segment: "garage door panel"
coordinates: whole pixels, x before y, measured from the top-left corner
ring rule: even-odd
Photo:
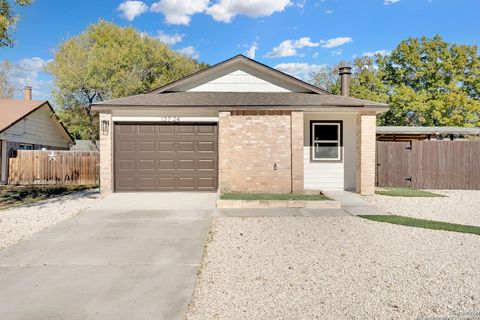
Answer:
[[[154,171],[155,169],[155,160],[151,159],[153,160],[138,160],[138,169],[143,170],[149,170]]]
[[[194,189],[195,187],[195,178],[193,177],[179,177],[177,181],[178,181],[178,188],[181,189]]]
[[[199,152],[208,152],[212,153],[216,151],[215,148],[215,143],[211,141],[201,141],[199,142],[198,143],[198,148],[197,148]]]
[[[195,125],[191,124],[193,125],[178,125],[178,131],[177,131],[179,135],[194,135],[195,131]]]
[[[125,159],[121,160],[117,160],[117,166],[119,170],[134,170],[135,168],[135,160],[132,160]]]
[[[171,171],[175,170],[175,160],[173,159],[166,159],[164,160],[158,160],[158,166],[159,170],[166,170]]]
[[[172,191],[179,190],[192,191],[196,190],[209,191],[216,191],[218,182],[217,173],[217,124],[115,124],[115,191]]]
[[[121,152],[135,152],[135,143],[133,142],[120,142],[118,145],[118,151]]]
[[[162,141],[158,143],[159,147],[158,151],[163,152],[174,153],[175,151],[175,143],[171,141]]]
[[[199,159],[198,162],[198,169],[203,170],[214,170],[215,168],[215,161],[211,159]]]
[[[155,142],[139,142],[138,145],[138,152],[148,152],[152,153],[156,151],[155,148]]]
[[[178,141],[177,148],[178,152],[194,152],[195,150],[195,143],[192,141],[180,141],[179,143]]]
[[[175,189],[175,178],[171,177],[161,177],[157,180],[159,181],[159,185],[158,183],[159,188],[168,189]]]
[[[158,126],[159,133],[163,135],[164,136],[174,136],[175,134],[175,125],[160,125],[162,126]]]
[[[155,187],[155,179],[152,177],[139,177],[138,180],[138,186],[141,188],[149,188],[154,189]]]
[[[143,125],[139,125],[138,128],[139,128],[138,132],[141,134],[155,134],[156,128],[158,126],[154,125],[145,124]]]
[[[210,177],[204,177],[206,178],[199,177],[198,180],[198,188],[206,189],[210,189],[215,187],[215,179],[214,179]]]
[[[195,168],[195,160],[191,159],[193,160],[178,160],[178,169],[181,170],[194,170]]]
[[[137,126],[132,124],[125,124],[118,127],[118,133],[121,134],[132,134],[134,133]]]

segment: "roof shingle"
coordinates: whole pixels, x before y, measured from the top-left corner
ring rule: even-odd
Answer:
[[[263,92],[172,92],[170,93],[155,93],[143,94],[101,102],[94,104],[99,110],[103,106],[143,106],[148,107],[152,106],[175,107],[282,107],[291,107],[295,106],[314,107],[329,107],[333,106],[344,107],[361,107],[365,106],[374,107],[388,107],[386,104],[348,97],[336,95],[326,95],[310,93],[291,93]]]

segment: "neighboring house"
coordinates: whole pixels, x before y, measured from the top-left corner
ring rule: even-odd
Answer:
[[[98,140],[94,142],[93,142],[89,140],[75,140],[75,144],[70,147],[70,150],[73,151],[98,151],[99,149],[99,142]]]
[[[25,100],[0,99],[0,183],[6,183],[8,178],[8,159],[14,150],[39,150],[43,149],[52,150],[68,150],[73,143],[73,139],[68,132],[58,120],[53,109],[48,101],[31,100],[31,87],[25,87]]]
[[[350,68],[341,68],[342,95],[335,95],[240,55],[147,93],[94,104],[92,108],[100,113],[101,188],[103,193],[134,191],[205,191],[236,192],[301,193],[307,190],[354,190],[363,194],[373,194],[375,185],[376,115],[387,110],[388,105],[349,97]]]
[[[459,140],[464,140],[469,137],[480,136],[480,128],[450,127],[429,127],[407,126],[377,126],[377,141],[402,141],[425,140],[444,140],[448,141]]]

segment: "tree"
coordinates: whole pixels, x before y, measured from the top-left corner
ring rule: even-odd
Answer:
[[[19,16],[15,14],[14,10],[12,9],[12,5],[9,1],[5,0],[0,0],[0,47],[10,47],[14,45],[14,41],[12,37],[11,31],[15,26],[19,19]],[[25,6],[30,5],[34,0],[15,0],[14,2],[16,5]]]
[[[155,39],[141,34],[136,29],[120,27],[108,22],[101,21],[89,27],[85,32],[68,40],[60,45],[52,62],[47,65],[46,70],[54,76],[54,82],[53,95],[55,102],[60,108],[59,117],[75,137],[95,141],[98,137],[98,116],[90,109],[92,103],[141,93],[188,75],[206,66],[170,49],[166,45]]]
[[[389,111],[379,116],[378,123],[384,125],[429,126],[480,126],[480,58],[476,46],[459,45],[447,43],[438,35],[431,39],[426,37],[409,39],[401,42],[391,54],[382,56],[378,54],[374,57],[362,57],[354,60],[351,88],[352,97],[387,103],[391,106]],[[334,93],[339,93],[339,78],[336,73],[340,65],[328,70],[329,74],[314,74],[311,81]],[[349,64],[343,61],[341,65]]]
[[[13,83],[11,81],[11,75],[12,67],[9,61],[5,60],[0,63],[0,98],[7,98],[12,99],[14,95],[15,91],[15,87]]]
[[[382,81],[380,77],[379,71],[375,64],[373,59],[369,57],[362,57],[357,59],[352,63],[343,61],[333,67],[329,67],[322,71],[318,72],[312,74],[312,82],[317,86],[335,94],[340,94],[340,79],[338,75],[338,68],[345,66],[352,66],[352,75],[350,89],[350,95],[356,98],[380,102],[386,102],[388,99],[387,89]]]
[[[438,35],[432,39],[424,37],[420,38],[412,38],[401,42],[389,56],[379,57],[377,64],[382,73],[382,80],[390,91],[390,110],[382,117],[384,124],[432,126],[480,126],[480,69],[480,58],[476,46],[449,44]]]

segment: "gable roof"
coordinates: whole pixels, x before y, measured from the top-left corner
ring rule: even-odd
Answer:
[[[0,99],[0,133],[1,133],[14,125],[21,120],[44,106],[48,106],[51,112],[55,115],[55,111],[47,100],[22,100],[4,99]],[[73,144],[74,140],[68,131],[60,121],[55,117],[55,119],[60,125],[66,133]]]
[[[176,87],[194,82],[208,77],[225,69],[237,66],[239,67],[246,66],[277,79],[302,88],[311,93],[324,94],[330,95],[331,93],[280,71],[240,54],[224,61],[209,67],[209,68],[202,70],[153,90],[147,92],[147,94],[173,91]]]

